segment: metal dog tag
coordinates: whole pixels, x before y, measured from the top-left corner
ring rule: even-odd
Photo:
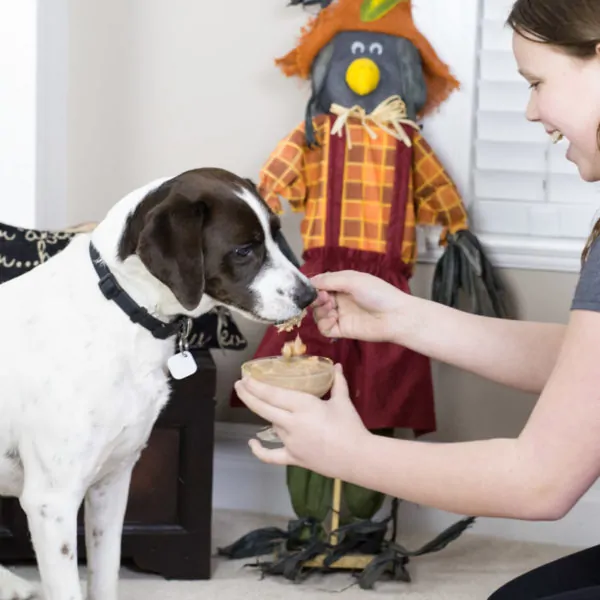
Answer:
[[[167,362],[167,365],[172,377],[178,380],[184,379],[194,374],[197,370],[197,365],[192,354],[189,351],[185,350],[170,357]]]
[[[169,371],[173,378],[180,380],[189,377],[197,371],[197,365],[193,356],[189,351],[189,338],[192,327],[192,320],[188,318],[182,322],[181,329],[178,336],[177,343],[179,348],[179,352],[168,359],[167,364]]]

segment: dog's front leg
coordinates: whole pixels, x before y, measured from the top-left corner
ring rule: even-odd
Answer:
[[[44,600],[82,600],[82,595],[78,572],[77,553],[77,515],[80,499],[75,494],[62,493],[43,487],[26,490],[20,501],[26,514],[39,569],[44,596]]]
[[[107,476],[88,490],[85,502],[85,526],[88,570],[88,600],[117,600],[121,550],[121,539],[133,464]]]

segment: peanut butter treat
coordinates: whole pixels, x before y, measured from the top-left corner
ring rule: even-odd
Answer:
[[[307,309],[303,309],[303,311],[297,316],[281,324],[277,325],[277,329],[279,333],[284,332],[291,332],[294,328],[299,327],[301,323],[305,317],[307,313]]]
[[[285,343],[282,349],[282,356],[286,359],[293,358],[291,357],[305,355],[307,350],[306,346],[302,341],[298,333],[294,341]]]

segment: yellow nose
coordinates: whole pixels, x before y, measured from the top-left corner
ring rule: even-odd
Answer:
[[[348,68],[346,75],[346,82],[352,91],[359,95],[364,96],[369,94],[375,90],[378,86],[380,81],[380,70],[374,61],[368,58],[360,58],[353,61]]]

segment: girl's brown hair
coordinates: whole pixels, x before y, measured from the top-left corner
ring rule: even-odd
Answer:
[[[529,40],[554,46],[572,56],[583,59],[591,59],[597,55],[597,48],[600,43],[600,6],[596,0],[517,0],[514,4],[506,23],[515,31]],[[593,242],[600,236],[600,219],[594,226],[582,254],[582,262],[586,259]],[[600,147],[600,125],[598,131],[599,149]]]

